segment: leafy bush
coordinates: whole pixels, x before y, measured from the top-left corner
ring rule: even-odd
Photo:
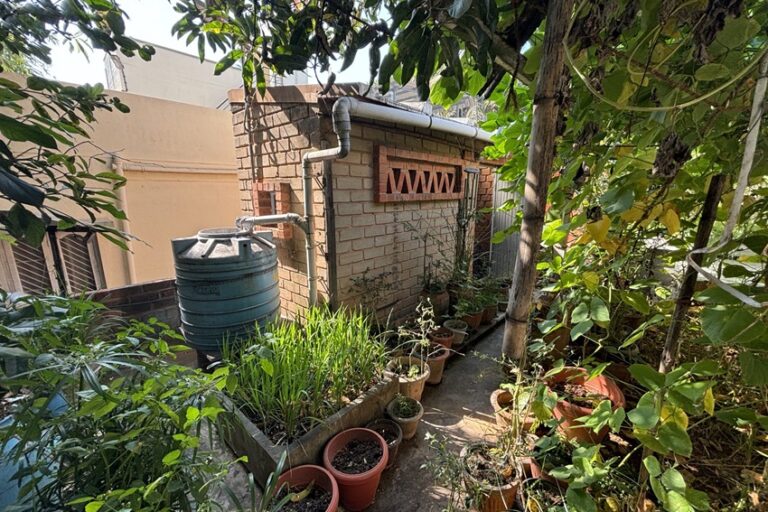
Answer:
[[[227,390],[246,411],[251,413],[259,425],[278,442],[289,442],[343,407],[377,382],[385,366],[386,354],[384,346],[370,338],[370,324],[361,311],[346,311],[330,312],[326,307],[310,308],[304,317],[293,323],[278,322],[241,344],[226,347],[224,355],[225,366],[213,373],[217,376],[227,376],[228,383]]]
[[[180,336],[160,322],[126,324],[106,315],[104,307],[88,301],[56,298],[26,299],[6,309],[0,318],[0,350],[5,368],[0,375],[0,386],[16,399],[11,419],[0,430],[0,447],[9,460],[19,463],[17,478],[21,483],[17,509],[52,510],[206,510],[214,506],[208,493],[226,472],[228,464],[217,461],[200,446],[203,435],[214,436],[213,421],[221,410],[217,397],[217,387],[224,387],[211,376],[166,361],[174,349],[167,344]]]

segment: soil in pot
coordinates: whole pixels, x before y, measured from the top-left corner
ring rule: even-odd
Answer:
[[[407,440],[411,439],[415,436],[418,426],[419,421],[424,414],[423,406],[417,401],[411,398],[400,395],[396,397],[387,406],[387,412],[390,417],[400,425],[402,432],[403,440]]]
[[[353,439],[335,455],[332,461],[333,467],[342,472],[349,474],[360,474],[370,470],[375,467],[384,453],[379,444],[372,440],[365,440]]]
[[[452,346],[455,338],[454,332],[449,329],[445,327],[441,327],[428,334],[428,338],[431,342],[439,344],[443,346],[449,350]]]
[[[477,504],[477,509],[481,512],[500,512],[507,511],[514,503],[520,481],[514,460],[508,458],[493,445],[485,443],[479,443],[466,447],[462,452],[463,462],[467,475],[485,488],[482,492],[482,497],[475,497],[481,502]]]
[[[341,432],[332,438],[326,445],[323,452],[323,465],[332,475],[338,483],[341,504],[345,510],[353,512],[362,510],[370,506],[375,497],[382,473],[386,465],[388,457],[388,450],[386,442],[379,434],[371,430],[363,428],[352,428]]]
[[[563,397],[569,402],[582,407],[595,408],[605,397],[599,394],[593,393],[580,384],[563,381],[554,384],[551,389],[556,392],[558,396]]]
[[[369,422],[366,427],[382,436],[387,444],[389,452],[388,462],[386,468],[390,468],[395,462],[399,449],[399,447],[403,439],[403,431],[399,424],[395,421],[384,418],[382,418]]]
[[[325,512],[331,503],[332,497],[331,493],[319,486],[312,483],[311,484],[294,486],[289,489],[284,488],[279,494],[277,498],[278,502],[284,498],[288,492],[293,497],[287,501],[281,509],[281,511],[294,512]]]
[[[396,375],[399,383],[399,393],[405,396],[411,397],[415,400],[420,400],[424,389],[425,384],[430,375],[430,370],[429,365],[417,357],[409,356],[401,356],[392,360],[387,367],[388,371]]]

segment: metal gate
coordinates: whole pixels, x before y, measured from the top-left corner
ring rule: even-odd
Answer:
[[[510,187],[512,183],[501,181],[495,173],[493,204],[493,210],[491,220],[491,237],[495,233],[507,229],[515,223],[515,219],[521,206],[518,194],[503,189]],[[490,255],[491,264],[490,268],[492,276],[504,278],[511,277],[513,272],[518,249],[519,233],[516,232],[505,237],[503,241],[497,244],[491,242]],[[498,209],[508,203],[515,206],[510,208]]]

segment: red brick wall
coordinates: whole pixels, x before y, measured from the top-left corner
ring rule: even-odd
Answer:
[[[155,317],[159,320],[166,323],[175,328],[180,327],[180,322],[175,282],[174,278],[97,291],[90,294],[90,299],[103,304],[123,317],[145,321],[151,317]]]

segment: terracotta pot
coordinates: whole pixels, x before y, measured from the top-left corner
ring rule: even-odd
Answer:
[[[363,428],[352,428],[341,432],[332,438],[325,447],[323,454],[323,465],[337,481],[340,495],[340,501],[344,509],[353,512],[363,510],[373,503],[379,484],[381,475],[386,466],[388,458],[388,449],[387,444],[379,434],[371,430]],[[367,471],[359,474],[351,474],[340,471],[333,467],[332,462],[336,454],[346,447],[352,440],[373,440],[381,446],[382,452],[382,457],[374,467]]]
[[[394,407],[396,400],[392,400],[386,407],[387,414],[399,425],[402,430],[402,436],[403,440],[411,440],[416,434],[419,422],[424,413],[423,406],[419,402],[419,411],[416,415],[409,418],[405,418],[397,416],[394,411]]]
[[[588,380],[588,373],[584,368],[567,367],[558,373],[550,377],[547,381],[547,385],[551,388],[556,384],[567,381],[582,386],[592,394],[600,396],[610,400],[614,410],[626,405],[625,398],[622,392],[613,380],[603,374]],[[600,443],[608,433],[608,426],[596,433],[590,429],[583,426],[577,418],[589,415],[593,412],[592,408],[577,405],[564,400],[559,400],[553,411],[555,417],[559,422],[558,430],[567,438],[589,443]]]
[[[511,392],[501,389],[497,389],[491,395],[490,399],[497,425],[503,428],[510,428],[514,426],[514,417],[516,413],[513,402],[513,396]],[[526,433],[530,431],[536,421],[535,415],[529,413],[524,417],[519,417],[518,426],[522,433]]]
[[[441,345],[448,349],[452,347],[454,340],[455,335],[453,331],[445,327],[439,327],[427,335],[427,336],[430,341]]]
[[[337,512],[339,501],[339,489],[336,481],[329,471],[320,466],[312,465],[303,465],[291,469],[283,473],[278,480],[278,490],[282,485],[287,484],[289,488],[299,487],[305,487],[311,483],[320,487],[331,495],[331,500],[325,512]]]
[[[482,322],[484,324],[488,324],[492,322],[495,318],[497,314],[497,304],[493,304],[485,307],[483,311]]]
[[[450,351],[441,344],[434,343],[430,345],[430,353],[426,360],[430,370],[430,374],[426,381],[428,384],[435,385],[440,384],[443,375],[445,364],[450,355]]]
[[[428,299],[432,305],[435,317],[440,317],[447,314],[450,306],[450,296],[448,290],[444,290],[440,292],[433,293],[423,290],[420,294],[420,299]]]
[[[453,347],[457,349],[463,347],[464,343],[465,343],[468,327],[467,323],[461,320],[456,319],[452,319],[444,322],[442,326],[454,333],[453,342]]]
[[[379,418],[368,423],[365,427],[380,434],[386,441],[386,437],[381,433],[385,431],[397,437],[395,440],[388,442],[388,461],[385,469],[389,469],[394,463],[397,457],[399,447],[403,439],[403,431],[400,425],[395,421],[384,418]]]
[[[514,481],[501,486],[493,485],[483,481],[482,485],[486,488],[483,491],[483,498],[477,506],[478,512],[505,512],[514,506],[515,500],[521,479],[517,477]],[[462,448],[460,455],[463,461],[465,477],[476,482],[478,481],[469,473],[466,463],[466,459],[472,451],[481,447],[493,447],[493,443],[472,443]]]
[[[398,378],[400,394],[414,399],[418,401],[421,399],[425,384],[430,375],[430,369],[428,364],[417,357],[413,356],[400,356],[395,358],[388,364],[387,368],[390,374]],[[415,377],[410,378],[405,375],[401,375],[394,372],[393,368],[402,364],[413,365],[419,365],[422,369],[422,373]]]
[[[543,336],[543,340],[547,343],[552,343],[553,345],[552,356],[559,358],[565,357],[568,346],[570,342],[570,328],[563,326],[549,332]]]
[[[483,310],[479,311],[479,312],[464,316],[461,320],[465,322],[471,329],[477,329],[480,325],[482,321],[483,317]]]

